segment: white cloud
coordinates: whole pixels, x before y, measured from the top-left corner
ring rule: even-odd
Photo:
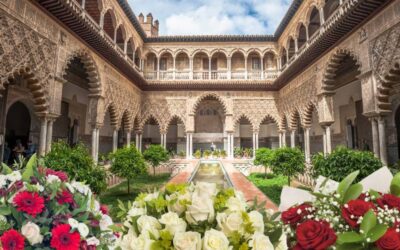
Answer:
[[[151,12],[155,18],[160,20],[161,35],[201,35],[208,34],[212,35],[219,34],[273,34],[286,12],[291,0],[128,0],[137,16],[141,11],[145,15]]]

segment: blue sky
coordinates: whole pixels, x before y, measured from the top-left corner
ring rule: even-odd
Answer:
[[[132,8],[136,15],[142,12],[146,16],[150,11],[154,18],[160,21],[160,35],[205,35],[228,34],[273,34],[288,8],[292,0],[128,0]]]

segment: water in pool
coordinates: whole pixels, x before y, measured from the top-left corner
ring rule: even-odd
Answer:
[[[201,162],[198,168],[196,173],[192,179],[191,181],[195,183],[197,182],[201,182],[216,183],[218,188],[225,188],[229,187],[229,185],[227,181],[223,169],[222,171],[222,166],[219,162],[215,162],[209,161],[211,162]]]

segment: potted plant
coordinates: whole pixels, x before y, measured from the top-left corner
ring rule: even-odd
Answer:
[[[194,156],[196,159],[200,159],[202,156],[202,154],[200,150],[196,150],[194,154]]]
[[[212,152],[209,150],[205,150],[203,154],[203,157],[207,159],[211,156]]]

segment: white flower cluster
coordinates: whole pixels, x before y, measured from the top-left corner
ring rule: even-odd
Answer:
[[[259,211],[248,211],[248,206],[241,192],[231,190],[230,196],[223,196],[227,199],[217,200],[219,191],[215,184],[199,182],[195,185],[189,186],[169,194],[158,192],[148,194],[135,201],[127,216],[124,226],[127,231],[120,239],[119,246],[124,250],[149,250],[160,240],[165,240],[162,235],[169,235],[171,244],[175,250],[230,250],[233,246],[230,238],[234,235],[242,239],[249,249],[260,250],[275,249],[270,240],[264,233],[264,217]],[[158,216],[150,213],[148,203],[161,198],[167,203],[165,212]],[[279,249],[287,249],[284,238]],[[219,208],[223,205],[223,209]]]
[[[6,189],[10,187],[16,182],[21,180],[22,178],[20,171],[13,171],[12,173],[5,175],[0,175],[0,189],[6,188],[4,189]]]

